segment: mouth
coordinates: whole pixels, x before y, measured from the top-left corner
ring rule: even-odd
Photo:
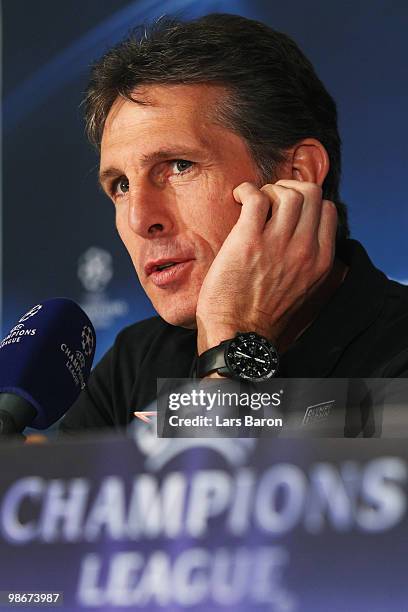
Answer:
[[[188,270],[194,259],[183,259],[181,260],[158,260],[154,262],[150,262],[146,265],[145,270],[146,274],[154,284],[159,287],[165,287],[177,281],[181,281],[184,277],[184,271]]]
[[[162,259],[160,260],[152,261],[147,263],[145,267],[145,272],[146,276],[150,276],[154,273],[161,272],[170,268],[174,267],[192,260],[190,259]]]

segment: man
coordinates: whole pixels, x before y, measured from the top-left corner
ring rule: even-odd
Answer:
[[[100,151],[100,183],[116,208],[116,226],[131,258],[142,285],[160,316],[123,329],[111,350],[96,367],[87,388],[66,416],[61,429],[69,433],[85,428],[124,427],[155,397],[157,377],[220,376],[248,372],[250,355],[240,348],[235,364],[223,362],[225,342],[230,346],[237,334],[252,334],[255,343],[265,348],[266,359],[252,358],[251,376],[312,377],[396,377],[408,374],[408,291],[374,268],[360,244],[350,240],[345,208],[339,199],[340,147],[335,104],[308,61],[290,38],[260,23],[237,16],[215,14],[187,23],[160,21],[149,31],[134,35],[110,51],[95,65],[86,100],[88,136]]]

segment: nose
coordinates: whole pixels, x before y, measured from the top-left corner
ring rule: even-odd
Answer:
[[[136,184],[130,185],[129,196],[128,221],[129,226],[135,233],[144,238],[162,237],[172,233],[175,227],[174,208],[171,210],[169,199],[169,194],[165,193],[165,189],[150,183],[146,180],[138,181]]]

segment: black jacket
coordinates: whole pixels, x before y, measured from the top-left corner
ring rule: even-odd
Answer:
[[[349,240],[341,256],[350,268],[344,282],[321,311],[319,316],[297,341],[281,358],[279,376],[301,378],[385,378],[408,377],[408,287],[390,280],[380,271],[374,267],[363,247],[357,241]],[[79,430],[107,428],[121,428],[134,420],[133,411],[142,411],[156,396],[156,378],[192,378],[196,354],[196,332],[169,325],[158,316],[135,324],[121,331],[112,347],[94,369],[87,387],[67,413],[60,426],[62,432],[73,433]]]

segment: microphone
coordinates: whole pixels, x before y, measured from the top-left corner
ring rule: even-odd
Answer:
[[[44,430],[57,421],[71,406],[85,386],[89,377],[95,352],[96,340],[95,331],[90,320],[83,310],[72,300],[65,298],[53,298],[34,306],[20,318],[18,322],[0,343],[0,437],[21,433],[26,426]]]

